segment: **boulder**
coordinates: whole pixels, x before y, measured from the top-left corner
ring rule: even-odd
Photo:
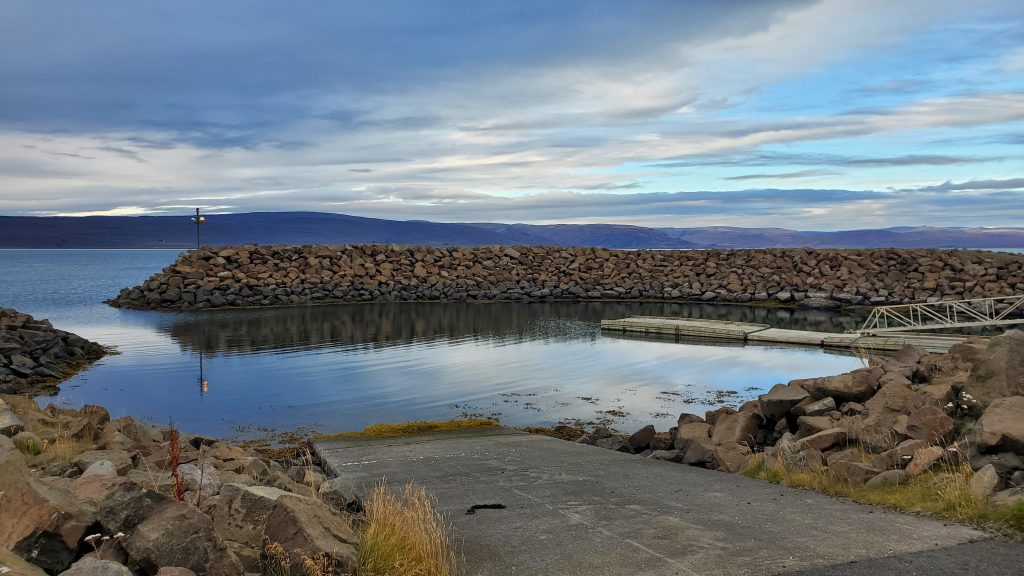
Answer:
[[[680,425],[677,429],[673,445],[675,449],[683,451],[687,448],[690,441],[697,439],[709,439],[713,426],[702,422],[693,422]]]
[[[971,495],[977,498],[987,498],[1002,488],[1002,479],[992,464],[988,464],[974,473],[970,482],[970,491]]]
[[[714,450],[715,445],[710,438],[694,439],[688,443],[682,461],[683,464],[698,466],[705,466],[712,463],[715,457]]]
[[[944,443],[954,431],[955,421],[941,409],[933,406],[924,406],[910,413],[905,429],[906,435],[913,439],[923,440],[932,443]]]
[[[866,482],[866,486],[873,488],[879,488],[896,485],[900,485],[906,483],[908,476],[905,470],[901,469],[887,470],[880,473]]]
[[[968,393],[986,407],[997,399],[1013,396],[1024,397],[1024,330],[1010,330],[1002,335],[991,338],[987,348],[978,360],[974,363],[967,380],[963,385],[963,391]]]
[[[724,406],[714,410],[707,411],[704,419],[706,423],[712,426],[716,426],[720,417],[727,415],[734,414],[737,412],[734,408],[728,406]],[[679,420],[682,421],[682,415]]]
[[[801,439],[796,442],[797,451],[801,450],[805,447],[812,448],[820,451],[824,451],[846,440],[847,434],[843,428],[836,427],[825,430]]]
[[[179,466],[178,471],[187,490],[189,490],[200,493],[204,497],[214,496],[220,492],[221,484],[216,468],[210,462],[203,462],[202,467],[192,464],[184,464]]]
[[[979,451],[987,453],[1006,451],[1024,454],[1024,395],[995,399],[990,403],[977,423],[976,434],[976,445]]]
[[[677,419],[677,428],[687,424],[696,423],[705,423],[705,419],[693,414],[686,413],[682,413]]]
[[[837,422],[827,415],[825,416],[802,416],[797,419],[798,431],[798,436],[803,437],[809,436],[835,427]]]
[[[122,542],[125,549],[144,574],[155,575],[161,566],[180,566],[207,576],[237,576],[243,572],[239,562],[228,550],[220,536],[216,533],[212,520],[196,508],[174,500],[169,500],[156,507],[151,514],[129,532]]]
[[[649,445],[649,449],[654,450],[667,450],[672,449],[674,441],[674,431],[662,432],[657,433],[652,437]]]
[[[101,559],[91,556],[86,556],[74,563],[65,571],[61,573],[61,576],[133,576],[132,572],[124,565],[114,561]]]
[[[274,509],[266,521],[265,532],[268,541],[282,545],[290,554],[293,570],[301,570],[301,555],[310,557],[323,552],[337,561],[340,572],[350,572],[354,568],[358,538],[347,522],[338,515],[315,501],[297,496],[285,496],[278,497]]]
[[[160,568],[155,576],[196,576],[196,573],[184,567],[165,567]]]
[[[804,400],[810,397],[807,391],[798,385],[792,384],[788,385],[782,384],[776,384],[766,393],[758,396],[758,403],[761,412],[768,420],[777,420],[783,417]]]
[[[909,439],[900,443],[895,447],[882,453],[877,455],[873,460],[871,465],[876,468],[883,470],[896,469],[902,469],[908,464],[916,451],[928,447],[929,443],[923,440]]]
[[[723,444],[715,444],[713,452],[713,464],[715,468],[721,471],[732,473],[741,473],[747,470],[749,463],[749,457],[752,452],[747,446],[737,443],[727,443]]]
[[[799,416],[815,417],[825,415],[837,409],[834,398],[827,397],[819,400],[813,400],[809,398],[806,403],[802,403],[793,409],[793,413]]]
[[[237,484],[225,484],[221,489],[221,494],[211,516],[217,532],[223,539],[258,547],[262,542],[267,520],[281,496],[298,496],[290,492],[267,486],[248,486]]]
[[[22,421],[17,417],[12,409],[2,400],[0,400],[0,434],[8,437],[12,437],[23,431],[25,427]]]
[[[77,498],[69,491],[32,478],[24,477],[19,482],[5,487],[0,496],[0,547],[16,552],[26,559],[47,571],[57,573],[66,569],[75,559],[87,533],[96,520],[93,507]]]
[[[748,446],[754,446],[761,419],[759,415],[753,412],[737,412],[729,414],[720,414],[712,432],[712,441],[716,444],[744,444]]]
[[[628,443],[634,452],[640,452],[648,448],[651,440],[657,432],[653,425],[647,425],[642,428],[631,435],[628,440]]]
[[[649,459],[660,460],[671,462],[680,463],[683,461],[685,454],[678,450],[654,450],[648,456]]]
[[[879,474],[881,471],[866,464],[850,460],[840,460],[830,465],[831,472],[851,484],[858,485],[862,485]]]
[[[118,475],[125,475],[134,468],[132,458],[129,453],[122,450],[91,450],[82,453],[75,458],[72,463],[83,472],[96,462],[102,460],[110,461],[115,467]]]
[[[999,452],[1001,453],[989,454],[974,453],[970,455],[970,463],[973,469],[978,470],[991,464],[1001,476],[1009,476],[1018,470],[1024,470],[1024,456],[1019,455],[1012,452]]]
[[[861,402],[871,397],[878,385],[883,372],[879,367],[857,369],[848,373],[839,375],[791,381],[790,385],[798,385],[808,392],[812,398],[817,399],[832,397],[838,402],[845,401],[854,401]]]
[[[81,478],[88,478],[96,476],[118,476],[118,471],[115,465],[110,460],[99,460],[92,463],[82,474]]]
[[[920,449],[915,452],[905,470],[908,476],[916,476],[921,474],[946,457],[947,451],[944,447],[937,446]]]

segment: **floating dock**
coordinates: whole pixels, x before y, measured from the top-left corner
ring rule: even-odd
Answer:
[[[681,339],[702,339],[741,343],[751,343],[801,345],[872,352],[897,351],[908,345],[916,346],[930,352],[943,353],[956,344],[965,340],[968,336],[887,332],[881,335],[854,333],[833,333],[773,328],[766,324],[761,324],[673,317],[636,316],[613,320],[602,320],[601,327],[604,331],[675,337]]]

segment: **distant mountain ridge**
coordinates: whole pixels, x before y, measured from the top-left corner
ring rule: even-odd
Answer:
[[[719,226],[680,228],[658,228],[611,224],[563,224],[543,225],[488,223],[443,223],[424,221],[400,221],[315,212],[210,214],[201,231],[203,244],[225,245],[242,244],[382,243],[465,246],[502,244],[514,245],[596,246],[622,249],[755,248],[812,247],[826,248],[921,247],[950,248],[1024,248],[1024,228],[971,228],[903,227],[841,231],[800,231],[777,228],[746,228]],[[188,248],[195,245],[195,228],[188,216],[0,217],[0,248]]]

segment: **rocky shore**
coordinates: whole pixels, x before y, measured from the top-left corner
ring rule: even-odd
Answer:
[[[0,394],[25,393],[43,394],[54,393],[58,384],[63,380],[103,356],[107,352],[102,346],[71,333],[56,329],[46,320],[36,320],[32,316],[7,308],[0,308]]]
[[[628,437],[615,436],[604,427],[579,436],[574,441],[642,456],[733,473],[745,473],[753,469],[819,472],[845,484],[878,487],[908,483],[915,477],[943,467],[970,466],[970,496],[1000,505],[1024,504],[1024,332],[1014,330],[988,340],[979,337],[954,346],[947,354],[931,354],[909,347],[892,356],[872,359],[870,366],[841,375],[799,380],[777,385],[757,399],[737,407],[723,407],[701,415],[681,414],[676,427],[660,433],[650,424]]]
[[[351,573],[359,537],[351,521],[362,505],[346,485],[326,480],[308,456],[272,459],[232,444],[143,423],[127,417],[112,420],[103,407],[87,405],[78,410],[48,406],[42,410],[31,397],[0,395],[0,573],[9,576],[40,576],[44,574],[133,576],[138,574],[167,576],[311,573],[303,567],[309,561],[334,568],[322,574]]]
[[[177,261],[138,286],[124,289],[107,303],[122,308],[176,310],[346,302],[397,301],[516,301],[650,300],[761,303],[827,308],[848,305],[878,305],[1015,294],[1024,290],[1024,255],[975,251],[914,249],[813,250],[809,249],[667,251],[550,247],[419,248],[390,245],[295,246],[208,247],[181,254]]]

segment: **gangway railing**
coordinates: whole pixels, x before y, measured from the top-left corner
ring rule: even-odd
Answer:
[[[857,332],[864,333],[891,332],[917,330],[927,330],[981,326],[992,326],[1018,324],[1024,323],[1024,295],[1008,296],[913,304],[883,306],[874,308],[865,322]]]

